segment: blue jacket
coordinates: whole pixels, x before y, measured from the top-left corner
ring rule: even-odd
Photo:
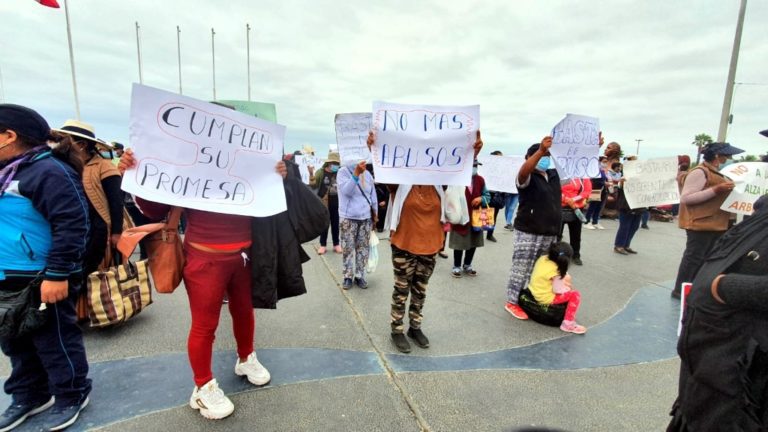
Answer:
[[[45,280],[67,280],[71,274],[80,272],[89,230],[88,206],[80,178],[70,166],[46,152],[27,163],[20,166],[9,187],[0,198],[0,266],[0,281],[7,277],[34,274],[45,269]]]
[[[362,178],[357,179],[353,175],[356,163],[349,166],[344,166],[340,168],[337,174],[337,182],[339,201],[339,216],[342,218],[356,220],[364,220],[371,219],[371,209],[373,206],[374,212],[378,213],[378,203],[373,176],[367,171],[363,173]]]

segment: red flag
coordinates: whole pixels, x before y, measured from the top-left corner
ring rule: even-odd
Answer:
[[[58,8],[60,7],[56,0],[34,0],[42,5],[53,8]]]

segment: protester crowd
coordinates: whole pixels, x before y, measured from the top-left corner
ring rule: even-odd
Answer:
[[[20,105],[0,104],[0,215],[0,301],[18,308],[0,319],[0,345],[13,366],[4,388],[13,400],[0,419],[0,431],[11,430],[33,415],[45,413],[47,430],[61,430],[73,424],[87,404],[91,388],[78,308],[89,275],[106,271],[120,260],[119,246],[139,228],[182,218],[186,224],[182,254],[183,283],[188,297],[191,319],[187,348],[194,383],[189,405],[207,419],[222,419],[234,411],[233,403],[219,387],[211,366],[215,335],[223,303],[227,302],[237,346],[233,372],[259,387],[270,383],[270,373],[258,360],[254,347],[255,307],[274,307],[277,299],[305,292],[300,266],[308,259],[300,243],[319,237],[318,255],[327,253],[329,228],[334,252],[342,255],[342,289],[369,288],[367,273],[371,240],[378,241],[377,232],[389,237],[394,275],[390,319],[392,345],[403,354],[411,351],[411,341],[423,349],[431,344],[423,329],[423,311],[437,256],[447,247],[453,250],[453,278],[478,276],[473,260],[486,241],[499,242],[493,231],[497,224],[512,232],[514,246],[503,308],[518,320],[532,319],[580,335],[588,331],[575,320],[582,297],[568,271],[569,265],[590,265],[589,258],[582,259],[581,230],[604,230],[599,219],[614,212],[619,222],[612,250],[619,255],[638,254],[630,245],[649,210],[631,207],[625,194],[621,146],[613,141],[604,147],[598,178],[561,179],[550,156],[551,136],[529,146],[516,179],[517,193],[490,191],[478,171],[483,143],[479,130],[475,138],[473,171],[470,184],[457,191],[434,185],[377,183],[374,169],[364,161],[346,163],[333,151],[321,167],[309,169],[309,189],[300,183],[301,174],[289,155],[275,166],[295,204],[289,203],[288,218],[303,218],[306,234],[294,232],[273,218],[255,218],[172,206],[122,192],[121,177],[138,164],[130,149],[99,139],[90,124],[71,120],[55,130],[35,111]],[[734,252],[717,239],[738,239],[747,228],[732,229],[733,215],[719,208],[735,185],[719,169],[740,150],[724,142],[703,148],[704,162],[678,176],[681,192],[679,225],[686,231],[687,242],[672,295],[679,298],[682,282],[693,282],[696,293],[688,310],[705,311],[716,317],[724,304],[733,315],[746,308],[759,324],[747,330],[765,329],[764,299],[753,303],[749,296],[764,297],[766,266],[725,266],[714,272],[706,266],[715,257]],[[670,430],[699,430],[695,414],[702,400],[692,397],[701,378],[682,370],[681,391]],[[447,202],[457,197],[464,201],[467,219],[453,219],[447,216]],[[751,338],[728,346],[741,353],[747,344],[765,354],[764,330],[753,347]],[[758,209],[747,225],[765,235],[765,211]],[[680,351],[684,366],[695,357],[681,339]],[[694,333],[701,324],[688,315],[686,323]],[[141,258],[149,257],[146,240],[141,240]],[[376,145],[376,134],[369,133],[368,146]],[[269,284],[269,292],[256,291]]]

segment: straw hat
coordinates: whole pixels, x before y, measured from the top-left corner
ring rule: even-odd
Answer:
[[[101,144],[104,142],[96,138],[93,126],[87,123],[71,119],[66,121],[62,127],[58,129],[52,129],[55,131],[86,139]]]
[[[337,152],[330,152],[328,156],[328,159],[325,161],[324,166],[330,163],[334,163],[334,162],[339,164],[341,163],[340,154]]]

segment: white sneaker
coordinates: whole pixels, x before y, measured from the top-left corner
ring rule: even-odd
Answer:
[[[594,226],[596,229],[603,230],[605,229],[605,227],[601,225],[598,223],[599,224],[594,224]]]
[[[234,405],[219,387],[216,380],[213,379],[201,387],[195,387],[190,400],[190,407],[200,411],[201,415],[206,418],[215,420],[222,419],[232,414],[234,410]]]
[[[269,383],[271,379],[271,376],[269,372],[258,360],[255,351],[248,356],[247,361],[241,362],[238,358],[235,368],[235,374],[239,376],[247,376],[249,382],[257,386],[263,386]]]
[[[592,230],[596,229],[594,225],[590,224],[585,224],[584,227],[586,229]]]

